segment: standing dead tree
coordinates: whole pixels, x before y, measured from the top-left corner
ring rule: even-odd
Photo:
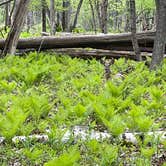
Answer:
[[[5,44],[3,52],[1,55],[1,57],[5,57],[8,54],[13,54],[15,53],[18,41],[21,31],[24,21],[25,18],[28,11],[28,6],[30,2],[30,0],[21,0],[19,3],[14,20],[12,24],[10,32],[9,32],[5,42]]]

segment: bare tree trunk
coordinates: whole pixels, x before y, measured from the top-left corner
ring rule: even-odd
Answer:
[[[130,4],[128,0],[126,2],[126,14],[125,18],[126,16],[125,21],[125,26],[124,30],[125,32],[129,32],[130,30],[129,26],[130,24],[129,14],[130,12]]]
[[[16,0],[14,0],[12,7],[10,11],[9,20],[9,26],[11,26],[13,17],[13,15],[15,8]]]
[[[70,8],[69,10],[70,6],[70,1],[68,0],[67,1],[63,0],[63,10],[64,10],[62,14],[62,25],[63,31],[68,32],[69,30],[69,22],[70,22],[69,18],[69,14]]]
[[[46,27],[46,1],[44,0],[42,0],[42,32],[46,32],[47,28]]]
[[[50,30],[51,34],[50,32],[51,35],[55,35],[56,31],[55,20],[55,1],[54,0],[50,0],[50,18],[51,32]]]
[[[11,20],[11,21],[12,26],[15,19],[17,10],[19,8],[19,4],[21,0],[14,0],[14,2],[13,6],[14,4],[13,9]]]
[[[84,0],[80,0],[78,5],[77,9],[74,20],[73,25],[71,27],[70,31],[73,31],[76,27],[78,18],[80,11],[83,1]]]
[[[91,9],[92,16],[93,24],[93,28],[95,32],[96,34],[97,32],[97,28],[95,16],[94,7],[92,1],[93,0],[89,0],[89,2]]]
[[[5,29],[6,31],[8,26],[9,28],[10,22],[9,13],[9,9],[10,3],[7,3],[5,6]]]
[[[27,32],[29,33],[30,30],[34,23],[33,16],[33,11],[29,11],[27,15]]]
[[[130,0],[130,21],[131,27],[132,39],[133,49],[135,53],[136,59],[136,60],[141,61],[141,54],[138,42],[136,35],[136,11],[135,4],[135,0]]]
[[[107,29],[108,13],[107,15],[108,7],[108,0],[102,0],[100,3],[99,0],[96,0],[95,3],[98,16],[100,28],[102,33],[106,34],[108,30]]]
[[[162,63],[164,55],[165,50],[165,46],[166,30],[166,1],[164,0],[156,0],[155,3],[156,1],[157,18],[156,32],[156,36],[154,44],[152,59],[151,65],[151,69],[154,69]]]
[[[107,28],[108,14],[107,16],[108,6],[108,0],[103,0],[102,3],[102,7],[101,5],[102,9],[101,7],[102,19],[102,32],[106,34],[108,32]]]
[[[10,31],[8,34],[7,39],[6,38],[4,49],[2,54],[1,57],[5,57],[8,54],[13,54],[15,53],[18,41],[21,31],[24,21],[25,18],[28,11],[28,6],[30,2],[30,0],[21,0],[16,11],[15,17]]]

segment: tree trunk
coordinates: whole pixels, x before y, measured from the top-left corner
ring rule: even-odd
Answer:
[[[69,14],[70,8],[69,10],[70,6],[70,1],[66,0],[68,1],[63,0],[63,6],[62,21],[62,25],[63,31],[68,32],[69,30],[69,21],[70,23],[69,18]]]
[[[10,20],[9,16],[10,18],[9,13],[9,9],[10,3],[7,3],[5,6],[5,29],[7,32],[7,26],[8,28],[10,24]]]
[[[99,0],[95,0],[97,1],[95,3],[98,16],[100,28],[102,33],[106,34],[108,30],[107,29],[108,13],[107,15],[108,7],[108,0],[102,0],[100,3]]]
[[[9,26],[11,27],[14,13],[16,2],[16,0],[14,0],[12,7],[10,11],[9,20]]]
[[[136,11],[135,4],[135,0],[130,0],[130,21],[131,27],[132,39],[133,49],[135,53],[136,58],[139,62],[141,59],[141,54],[138,43],[136,35]]]
[[[29,33],[31,28],[34,24],[33,15],[33,11],[29,11],[27,15],[27,32]]]
[[[55,35],[56,31],[55,20],[55,1],[54,0],[50,0],[50,18],[51,32],[50,30],[51,34],[50,32],[51,35]]]
[[[70,31],[72,32],[76,27],[78,18],[80,11],[83,1],[84,0],[80,0],[78,5],[77,9],[74,20],[73,25],[71,27]]]
[[[130,24],[129,14],[130,12],[130,4],[128,0],[126,2],[126,11],[125,22],[125,26],[124,30],[125,32],[129,32],[130,30],[129,26]]]
[[[7,39],[6,39],[4,48],[3,52],[1,56],[2,57],[6,56],[8,54],[13,54],[15,53],[18,41],[21,31],[24,21],[25,18],[28,11],[28,6],[30,2],[30,0],[21,0],[16,11],[15,17],[10,31],[8,34]]]
[[[93,24],[93,28],[95,33],[97,33],[97,28],[95,16],[94,7],[92,1],[93,0],[89,0],[89,2],[91,9],[92,16]]]
[[[162,63],[164,55],[165,50],[165,46],[166,30],[166,1],[164,0],[156,0],[155,3],[156,1],[157,18],[156,32],[156,36],[154,44],[153,57],[152,55],[151,69],[154,69]]]
[[[47,28],[46,27],[46,1],[44,0],[42,0],[42,32],[46,32]]]
[[[13,9],[11,20],[11,21],[12,26],[15,19],[17,10],[19,8],[19,4],[21,0],[14,0],[14,2],[13,6],[14,4]]]

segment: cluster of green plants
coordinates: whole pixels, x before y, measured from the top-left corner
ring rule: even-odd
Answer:
[[[1,69],[0,70],[0,136],[6,137],[5,143],[0,145],[0,165],[8,165],[19,162],[22,165],[43,165],[50,166],[55,165],[59,166],[86,165],[122,165],[126,163],[133,165],[151,165],[153,156],[160,153],[166,146],[166,142],[160,141],[153,136],[148,136],[146,133],[150,131],[155,131],[166,128],[163,120],[157,120],[164,118],[166,114],[166,61],[162,68],[155,71],[150,71],[143,62],[137,62],[123,59],[115,60],[115,62],[111,67],[111,78],[106,82],[104,76],[104,66],[98,61],[94,60],[84,60],[70,57],[63,55],[58,55],[51,53],[31,53],[25,57],[13,56],[9,56],[0,60]],[[88,126],[90,130],[106,131],[112,134],[112,139],[107,139],[103,141],[92,140],[87,138],[87,141],[79,140],[75,141],[75,137],[71,137],[68,142],[62,142],[63,135],[68,130],[77,125],[84,126]],[[118,137],[127,131],[144,133],[144,139],[143,141],[138,138],[138,145],[135,146],[123,143]],[[12,143],[11,139],[15,136],[28,136],[35,134],[47,134],[50,139],[46,142],[39,142],[28,139],[24,142]]]

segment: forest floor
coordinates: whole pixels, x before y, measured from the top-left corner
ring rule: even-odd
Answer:
[[[100,62],[93,59],[86,60],[59,55],[52,53],[37,53],[33,52],[25,57],[14,56],[10,56],[0,60],[1,69],[0,70],[0,137],[5,139],[0,144],[0,165],[26,165],[65,166],[79,165],[94,166],[99,165],[103,166],[110,165],[136,165],[140,166],[144,165],[148,166],[152,165],[157,166],[166,165],[166,141],[165,137],[166,127],[166,60],[161,70],[154,71],[150,71],[144,62],[136,62],[131,60],[119,59],[110,67],[111,73],[111,78],[106,81],[104,74],[104,67]],[[125,138],[127,133],[137,133],[133,141]],[[22,140],[16,139],[12,142],[14,136],[24,136]],[[76,127],[80,129],[75,135],[73,133]],[[28,137],[28,136],[43,136],[42,138]],[[68,134],[67,139],[63,139],[69,131],[72,134]]]

